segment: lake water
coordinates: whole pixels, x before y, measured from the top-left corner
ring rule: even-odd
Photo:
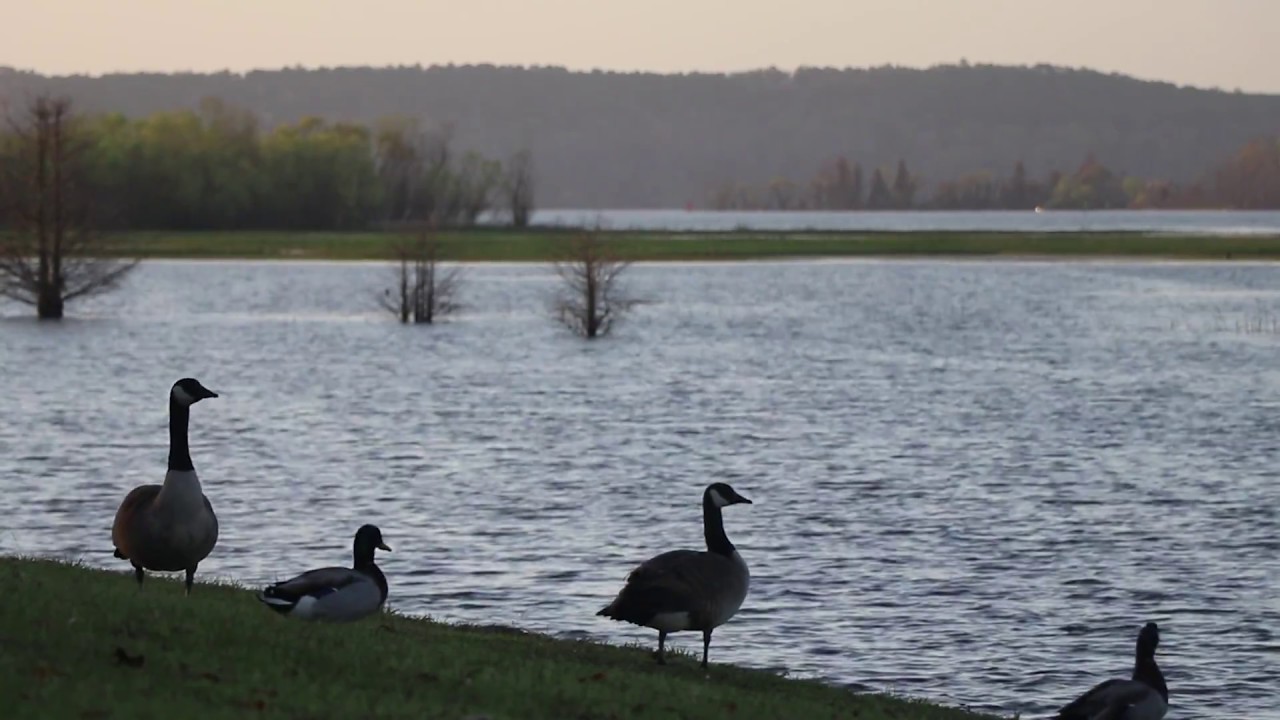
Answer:
[[[614,230],[710,231],[752,230],[761,231],[870,231],[917,232],[924,231],[1081,232],[1123,231],[1160,233],[1225,235],[1280,234],[1280,211],[1053,211],[1038,213],[1030,211],[941,211],[837,212],[721,211],[665,209],[645,210],[600,210],[546,209],[534,211],[531,220],[536,225],[584,227],[597,226]]]
[[[375,521],[396,552],[382,556],[394,609],[448,620],[506,624],[573,637],[654,643],[655,633],[595,617],[635,563],[662,550],[701,546],[700,493],[708,481],[727,481],[756,504],[729,508],[726,527],[752,568],[753,587],[741,614],[716,633],[711,659],[820,677],[861,690],[884,690],[1025,716],[1046,712],[1101,679],[1129,672],[1136,630],[1148,619],[1162,623],[1161,661],[1172,689],[1171,719],[1280,719],[1280,364],[1280,264],[865,260],[635,266],[627,277],[630,293],[647,301],[605,342],[579,342],[548,319],[554,275],[537,264],[468,267],[464,313],[438,327],[402,327],[378,312],[372,299],[391,270],[379,264],[146,262],[122,293],[86,305],[61,325],[35,323],[13,305],[0,308],[0,552],[62,556],[125,571],[111,556],[110,523],[126,490],[164,476],[168,386],[188,374],[223,394],[193,409],[192,454],[223,525],[220,543],[200,573],[259,585],[322,564],[348,563],[354,528]],[[697,634],[678,634],[676,646],[699,650]]]

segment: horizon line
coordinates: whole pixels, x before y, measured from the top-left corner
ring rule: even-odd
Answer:
[[[468,62],[403,63],[314,65],[296,64],[235,70],[226,68],[216,70],[172,69],[166,70],[120,69],[95,72],[49,73],[33,68],[0,63],[0,74],[31,75],[51,80],[84,78],[95,79],[124,76],[219,76],[230,75],[243,78],[256,73],[352,71],[357,70],[414,70],[423,71],[480,68],[523,71],[556,70],[577,75],[592,75],[596,74],[632,76],[685,77],[712,76],[729,77],[758,74],[773,73],[794,77],[802,71],[867,72],[894,70],[925,72],[948,69],[985,69],[1046,70],[1093,74],[1200,91],[1263,96],[1280,96],[1280,92],[1182,83],[1166,79],[1144,77],[1127,72],[1087,66],[1073,66],[1042,62],[1015,64],[961,60],[919,66],[888,62],[878,65],[804,65],[784,66],[775,65],[720,70],[694,69],[671,71],[601,67],[573,67],[563,64]]]

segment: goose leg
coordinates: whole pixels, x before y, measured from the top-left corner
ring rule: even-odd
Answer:
[[[658,664],[665,665],[666,663],[664,654],[665,644],[665,639],[668,632],[661,630],[659,632],[659,642],[656,656]]]
[[[701,666],[704,670],[708,669],[708,659],[709,647],[711,640],[712,630],[703,630],[703,637],[704,651]]]
[[[192,588],[194,576],[196,571],[196,567],[186,568],[185,589],[185,594],[189,596]]]
[[[134,574],[139,589],[141,589],[144,581],[145,573],[144,568],[140,565],[134,563]]]

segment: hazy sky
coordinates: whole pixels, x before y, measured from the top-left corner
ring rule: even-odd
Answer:
[[[736,70],[774,65],[787,70],[799,65],[865,66],[889,63],[916,66],[959,61],[1019,64],[1040,62],[1093,68],[1188,84],[1280,93],[1280,0],[450,0],[0,0],[0,64],[58,74],[148,70],[241,70],[298,65],[311,66],[457,63],[552,64],[584,69]]]

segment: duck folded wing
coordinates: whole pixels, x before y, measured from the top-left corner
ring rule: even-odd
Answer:
[[[1152,688],[1141,682],[1131,680],[1113,679],[1099,684],[1060,710],[1056,716],[1056,720],[1119,720],[1127,717],[1126,712],[1129,708],[1143,704],[1151,700],[1155,693]]]
[[[372,580],[366,575],[350,568],[328,567],[309,571],[283,582],[272,585],[263,592],[266,596],[295,601],[307,596],[318,597],[330,594],[359,583],[373,584]]]

